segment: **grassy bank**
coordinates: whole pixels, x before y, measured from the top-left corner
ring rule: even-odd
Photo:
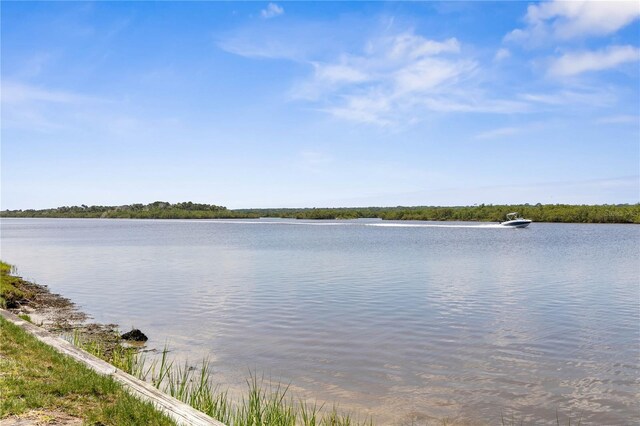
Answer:
[[[424,206],[406,207],[326,208],[272,209],[246,209],[230,210],[221,206],[186,202],[173,204],[166,202],[155,202],[146,205],[138,204],[119,206],[68,206],[39,210],[5,210],[0,212],[0,217],[67,218],[124,218],[147,219],[209,219],[274,217],[304,219],[340,219],[377,218],[385,220],[471,221],[487,221],[494,222],[503,221],[507,213],[515,211],[535,222],[593,223],[640,223],[640,204],[596,205],[538,204],[457,206],[453,207]]]
[[[14,415],[18,416],[36,412],[40,418],[49,418],[64,415],[80,419],[85,424],[121,425],[128,424],[169,425],[174,424],[170,419],[154,409],[152,405],[141,401],[128,394],[121,386],[111,379],[100,375],[42,343],[16,325],[0,317],[0,331],[2,344],[0,348],[0,418]]]
[[[26,303],[33,297],[33,293],[29,290],[28,290],[24,280],[20,277],[11,274],[15,271],[12,266],[4,262],[0,261],[0,308],[14,308],[22,303]]]

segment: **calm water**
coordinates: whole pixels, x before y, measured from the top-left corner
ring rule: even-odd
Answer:
[[[410,411],[437,417],[467,416],[496,424],[503,413],[540,424],[556,424],[556,414],[582,416],[582,424],[636,424],[640,422],[640,287],[640,225],[533,224],[523,231],[488,226],[370,221],[307,222],[279,220],[241,221],[168,221],[37,219],[2,219],[2,259],[18,266],[20,273],[72,299],[98,321],[119,323],[124,330],[135,325],[151,337],[150,346],[162,347],[167,341],[176,355],[196,360],[208,354],[221,382],[233,389],[242,383],[251,369],[292,384],[298,396],[338,403],[343,407],[373,416],[382,424],[394,424]]]

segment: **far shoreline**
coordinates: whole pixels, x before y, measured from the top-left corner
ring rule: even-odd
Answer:
[[[436,219],[396,219],[374,218],[335,219],[329,218],[300,218],[278,217],[236,218],[164,218],[108,217],[104,218],[96,217],[48,217],[26,216],[12,216],[0,215],[0,220],[5,219],[10,219],[25,220],[29,219],[44,220],[50,219],[63,220],[88,220],[111,221],[153,221],[176,222],[181,221],[204,222],[223,222],[236,221],[239,223],[250,221],[263,221],[266,223],[270,220],[278,219],[292,221],[326,222],[333,221],[341,221],[376,220],[387,222],[409,222],[432,223],[462,223],[485,224],[489,225],[494,224],[500,224],[501,221],[478,220]],[[578,225],[640,225],[640,222],[580,222],[558,221],[533,221],[532,224],[555,224]]]
[[[504,221],[507,213],[516,212],[525,218],[537,223],[595,223],[640,224],[640,203],[632,204],[577,205],[563,204],[530,204],[455,206],[426,206],[307,208],[237,209],[228,209],[223,206],[188,202],[174,203],[157,201],[149,204],[135,204],[116,206],[66,206],[48,209],[6,210],[0,211],[0,218],[58,218],[81,219],[87,218],[100,219],[173,219],[192,220],[202,219],[213,220],[254,220],[271,218],[313,220],[331,220],[372,219],[404,221],[498,223]]]

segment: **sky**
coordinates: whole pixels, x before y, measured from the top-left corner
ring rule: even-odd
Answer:
[[[615,2],[127,2],[1,2],[1,209],[47,208],[68,205],[120,205],[134,203],[195,201],[237,208],[508,204],[529,203],[607,204],[640,202],[640,2]]]

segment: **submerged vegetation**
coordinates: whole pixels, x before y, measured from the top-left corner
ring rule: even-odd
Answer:
[[[423,206],[409,207],[317,208],[283,209],[244,209],[230,210],[223,206],[185,202],[172,204],[167,202],[159,201],[145,205],[137,204],[118,206],[69,206],[40,210],[5,210],[0,212],[0,217],[71,218],[125,218],[148,219],[233,219],[267,217],[305,219],[343,219],[376,218],[387,220],[469,221],[479,221],[494,222],[502,221],[507,213],[517,211],[523,216],[536,222],[595,223],[640,223],[640,204],[596,205],[542,204],[456,206],[452,207]]]

